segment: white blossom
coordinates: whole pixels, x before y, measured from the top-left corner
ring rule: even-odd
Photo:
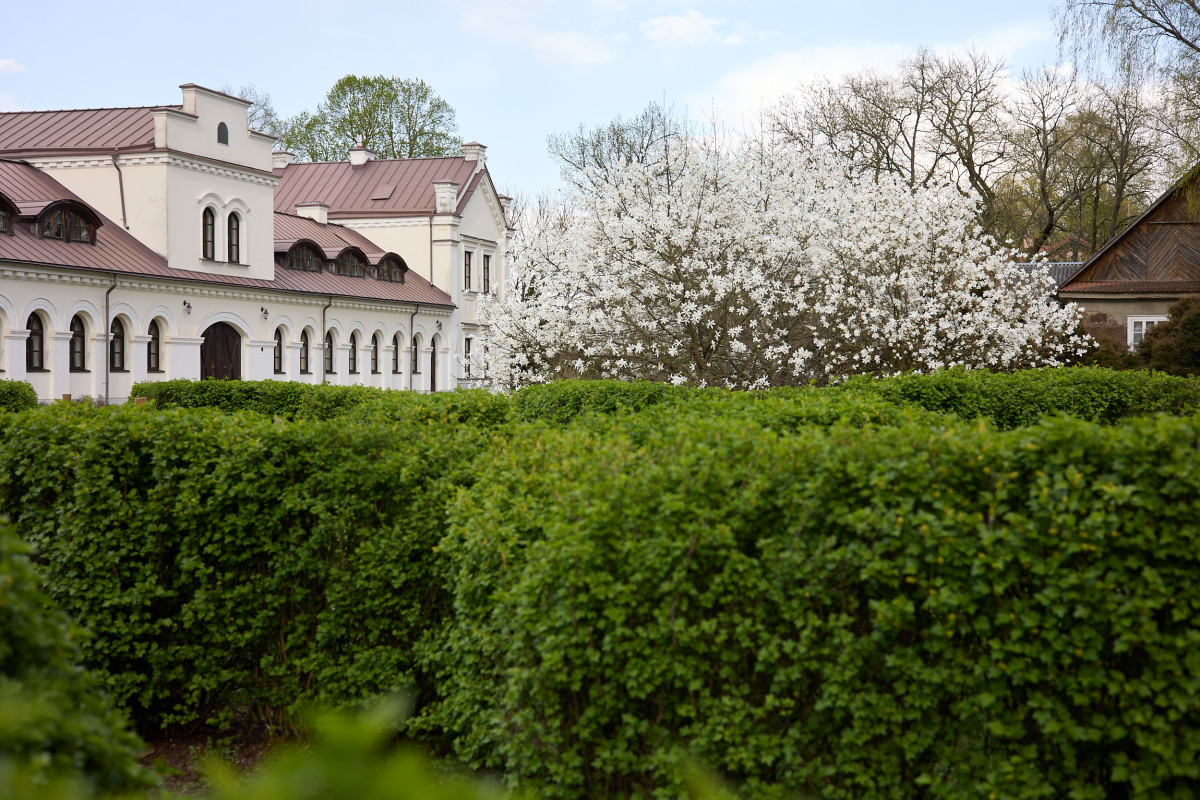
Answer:
[[[491,327],[487,345],[492,371],[502,385],[515,386],[575,375],[747,388],[841,378],[859,372],[890,374],[954,366],[1001,369],[1057,364],[1082,349],[1073,305],[1059,306],[1052,297],[1053,282],[1043,266],[1015,264],[1012,251],[979,234],[975,221],[976,201],[951,185],[912,190],[898,180],[850,177],[843,163],[775,142],[737,142],[684,135],[665,140],[657,157],[644,163],[614,164],[565,199],[564,213],[523,230],[515,243],[511,263],[516,282],[499,297],[486,300],[482,311]]]

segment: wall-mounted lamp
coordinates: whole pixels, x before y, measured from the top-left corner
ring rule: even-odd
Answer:
[[[264,321],[268,319],[269,315],[269,314],[268,310],[264,307],[260,307],[260,310],[262,314]]]
[[[189,302],[185,300],[182,305],[185,309],[187,314],[190,315],[192,311],[192,306]]]
[[[437,322],[436,320],[436,327],[438,331],[441,331],[443,327],[442,323],[439,319]]]

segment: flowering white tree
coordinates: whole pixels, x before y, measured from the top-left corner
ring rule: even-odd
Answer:
[[[1013,368],[1056,363],[1081,350],[1074,307],[1059,307],[1050,294],[1053,284],[1047,272],[1017,264],[974,226],[975,204],[952,186],[913,190],[899,180],[854,178],[841,162],[777,142],[739,141],[683,133],[662,139],[653,159],[608,165],[576,183],[560,215],[545,215],[524,229],[515,243],[511,264],[517,285],[486,305],[490,370],[502,385],[514,386],[574,375],[749,388],[835,379],[851,374],[920,371],[959,364],[971,367]]]

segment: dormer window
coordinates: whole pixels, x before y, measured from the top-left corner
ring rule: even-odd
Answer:
[[[391,257],[387,257],[381,261],[378,267],[378,280],[393,282],[404,284],[406,280],[407,267],[398,259]]]
[[[337,258],[335,264],[337,274],[354,277],[364,277],[366,270],[366,263],[364,259],[352,250],[344,250]]]
[[[229,134],[227,125],[223,122],[218,124],[217,131],[217,138],[218,144],[225,145],[229,145]]]
[[[299,242],[288,251],[286,265],[288,269],[316,272],[320,272],[323,260],[321,256],[309,245]]]
[[[40,223],[40,234],[43,239],[58,239],[71,242],[95,243],[95,225],[81,214],[68,208],[60,207],[43,213]]]

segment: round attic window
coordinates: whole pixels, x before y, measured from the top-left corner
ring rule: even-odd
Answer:
[[[225,123],[222,122],[218,124],[217,131],[217,140],[219,144],[225,145],[229,145],[229,134],[228,129]]]

